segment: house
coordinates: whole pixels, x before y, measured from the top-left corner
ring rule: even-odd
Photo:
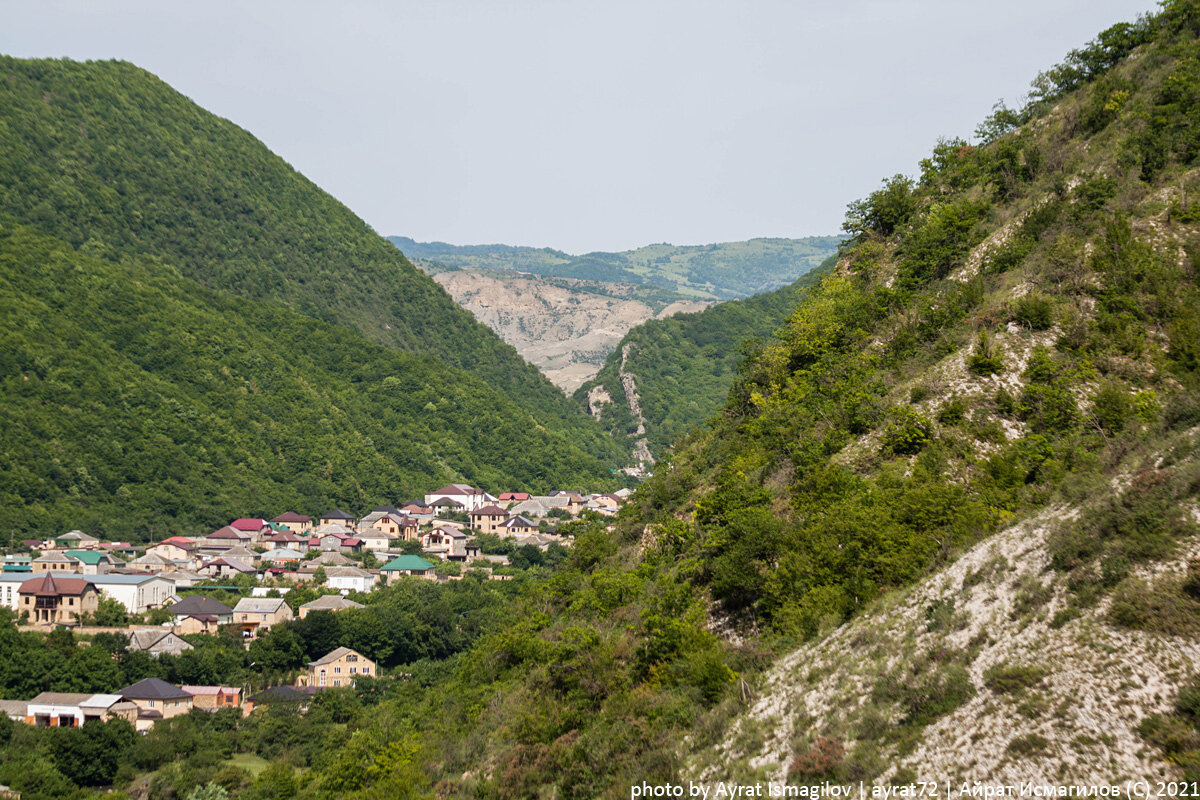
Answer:
[[[400,509],[400,512],[409,516],[431,516],[434,512],[432,507],[414,501],[414,502],[407,504]]]
[[[320,555],[305,563],[314,567],[319,566],[350,566],[356,563],[340,552],[322,552]]]
[[[18,722],[25,722],[27,717],[28,701],[16,700],[0,700],[0,715],[7,716],[10,720]]]
[[[216,624],[230,624],[233,620],[233,610],[225,604],[204,595],[192,595],[169,607],[168,611],[179,620],[185,617],[194,616],[211,616],[215,618]]]
[[[261,543],[266,546],[273,547],[289,547],[289,548],[306,550],[308,546],[308,537],[297,534],[290,531],[285,530],[283,531],[275,531],[263,538]]]
[[[275,517],[270,521],[282,526],[294,534],[301,534],[309,532],[313,526],[313,522],[310,517],[289,511]]]
[[[482,533],[494,534],[509,515],[505,510],[496,505],[484,505],[469,512],[470,523],[472,528]]]
[[[292,610],[281,598],[241,598],[233,609],[233,624],[240,628],[244,634],[256,635],[259,630],[267,630],[272,626],[292,619],[294,615]]]
[[[425,552],[445,560],[460,561],[465,561],[467,556],[466,547],[468,536],[457,528],[439,527],[426,532],[422,539],[422,545]]]
[[[352,529],[355,524],[356,518],[341,509],[335,509],[320,516],[320,526],[322,527],[333,524],[341,525],[348,529]]]
[[[247,534],[236,530],[229,526],[225,526],[211,533],[204,537],[198,548],[201,553],[212,554],[222,552],[236,546],[244,546],[251,543],[251,537]]]
[[[258,518],[239,518],[230,523],[229,527],[248,535],[253,543],[260,541],[262,537],[272,532],[272,526],[266,519]]]
[[[193,571],[181,569],[177,568],[168,572],[160,573],[159,577],[172,582],[177,589],[191,588],[207,581],[207,577]]]
[[[160,679],[152,677],[137,682],[118,691],[121,697],[135,704],[138,710],[135,727],[140,733],[149,730],[158,719],[167,719],[188,713],[193,706],[193,697],[183,690]]]
[[[419,556],[411,555],[401,555],[384,565],[380,571],[384,578],[385,584],[390,585],[403,576],[432,577],[434,573],[434,565]]]
[[[180,690],[192,696],[194,708],[214,712],[229,708],[242,708],[242,689],[234,687],[181,685]]]
[[[302,674],[298,681],[298,686],[310,686],[320,688],[333,688],[345,686],[353,686],[356,678],[362,676],[373,677],[377,675],[376,664],[355,651],[345,647],[339,647],[320,659],[308,664],[307,674]]]
[[[541,551],[545,552],[551,543],[558,541],[558,537],[546,534],[538,533],[528,535],[517,538],[516,543],[517,547],[532,546],[537,548]]]
[[[77,570],[80,574],[91,575],[103,574],[116,566],[123,566],[123,562],[105,553],[95,550],[68,550],[63,553],[78,562]]]
[[[235,577],[242,574],[250,574],[257,575],[257,570],[250,565],[236,558],[217,558],[208,562],[198,570],[203,575],[213,578],[221,579]]]
[[[32,562],[33,558],[31,554],[26,553],[22,554],[11,554],[5,555],[0,563],[0,571],[19,571],[32,572]]]
[[[176,582],[159,574],[119,574],[107,573],[85,577],[101,594],[117,600],[132,614],[140,614],[150,609],[163,607],[176,589]]]
[[[294,568],[303,560],[304,554],[296,550],[285,548],[276,548],[262,553],[259,558],[262,564],[279,568]]]
[[[42,692],[27,703],[25,723],[41,727],[78,727],[90,720],[107,720],[115,718],[122,718],[133,724],[137,717],[137,706],[116,694]]]
[[[509,513],[515,515],[520,515],[528,517],[545,517],[550,511],[552,507],[544,503],[539,499],[531,498],[530,499],[516,504],[509,509]]]
[[[55,548],[68,549],[66,548],[79,549],[95,549],[99,544],[100,540],[97,538],[84,533],[78,530],[74,530],[52,539]]]
[[[373,552],[377,552],[386,551],[391,545],[394,538],[383,532],[372,528],[367,528],[365,532],[359,534],[357,538],[362,542],[362,549]]]
[[[503,536],[519,536],[539,533],[539,528],[538,524],[521,515],[515,515],[504,522],[500,527],[499,533]]]
[[[139,651],[146,652],[155,657],[165,653],[172,655],[178,655],[184,651],[193,649],[193,646],[171,630],[162,628],[145,628],[132,631],[129,636],[130,640],[126,648],[130,651]]]
[[[425,495],[424,499],[426,506],[437,507],[441,501],[452,500],[461,506],[464,511],[469,512],[476,509],[496,502],[497,498],[483,491],[464,484],[452,484]]]
[[[215,634],[219,632],[219,625],[223,624],[218,616],[210,614],[190,614],[188,615],[176,616],[172,631],[181,636],[195,634]]]
[[[256,551],[245,545],[237,545],[221,553],[219,557],[229,560],[236,560],[252,566],[256,564],[260,559],[260,554]]]
[[[82,565],[79,560],[69,555],[65,551],[51,550],[43,553],[37,558],[32,560],[31,564],[34,574],[54,573],[65,574],[71,573],[82,574]]]
[[[298,609],[300,619],[304,619],[308,614],[317,611],[326,611],[335,612],[344,610],[365,608],[362,604],[347,599],[339,595],[324,595],[318,599],[302,605]]]
[[[31,573],[5,570],[0,572],[0,606],[6,607],[17,613],[20,608],[20,599],[19,590],[21,585],[32,577]]]
[[[126,567],[130,570],[142,573],[152,574],[164,572],[174,568],[179,563],[187,563],[174,561],[165,557],[151,547],[144,555],[128,562]]]
[[[506,492],[500,494],[497,503],[501,507],[507,510],[518,503],[526,501],[530,499],[530,494],[526,492]]]
[[[370,591],[378,580],[380,576],[357,567],[350,566],[336,567],[325,568],[327,579],[325,585],[332,589],[365,593]]]
[[[306,713],[314,695],[319,689],[314,686],[277,686],[268,688],[254,695],[247,697],[244,703],[243,714],[248,715],[258,706],[280,705],[295,706],[297,711],[302,714]]]
[[[576,517],[586,506],[587,502],[582,495],[577,492],[567,492],[558,492],[554,493],[554,497],[565,497],[567,501],[566,505],[566,509],[569,514]]]
[[[127,542],[102,542],[99,546],[100,550],[114,557],[114,561],[121,559],[126,560],[137,557],[142,548]]]
[[[25,580],[19,588],[20,602],[20,611],[28,613],[29,620],[35,624],[76,624],[81,613],[93,614],[98,608],[99,592],[92,584],[80,577],[57,576],[52,573]]]

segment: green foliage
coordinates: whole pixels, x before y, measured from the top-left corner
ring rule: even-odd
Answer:
[[[912,289],[928,281],[944,278],[957,266],[961,264],[970,248],[979,241],[978,226],[989,210],[988,202],[965,199],[935,203],[926,211],[910,236],[905,239],[900,258],[899,282],[902,287]]]
[[[910,407],[898,407],[890,411],[888,421],[883,431],[881,442],[885,451],[899,455],[914,455],[933,439],[933,427],[930,421]]]
[[[999,694],[1009,694],[1021,692],[1040,684],[1048,673],[1044,668],[1034,665],[1015,665],[1004,663],[1000,663],[988,668],[984,674],[984,685],[989,689]]]
[[[1004,369],[1003,348],[991,338],[985,330],[981,330],[972,353],[967,358],[966,364],[971,373],[978,376],[984,376],[1003,373]]]
[[[869,234],[890,236],[911,220],[918,208],[912,180],[902,175],[896,175],[884,181],[884,186],[864,199],[850,203],[842,229],[853,237],[861,238]]]

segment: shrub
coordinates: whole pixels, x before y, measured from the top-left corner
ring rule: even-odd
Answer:
[[[967,367],[972,374],[982,377],[1003,372],[1004,365],[1002,348],[989,337],[986,331],[980,331],[975,348],[967,360]]]
[[[984,674],[984,685],[995,693],[1006,694],[1022,691],[1036,685],[1041,682],[1047,673],[1044,668],[1031,665],[1013,665],[1002,663],[990,667]]]
[[[1008,745],[1007,752],[1016,757],[1031,756],[1044,752],[1049,745],[1049,741],[1044,737],[1034,732],[1026,735],[1015,737]]]
[[[824,737],[818,737],[812,746],[798,752],[788,771],[789,776],[803,782],[815,782],[834,777],[845,756],[844,745],[840,739]]]
[[[885,451],[898,455],[912,455],[917,453],[931,441],[933,436],[932,422],[909,407],[900,407],[892,410],[889,415],[889,420],[883,431],[882,442]]]
[[[1018,299],[1013,310],[1013,320],[1034,330],[1045,330],[1053,325],[1053,307],[1049,298],[1036,293],[1028,293]]]

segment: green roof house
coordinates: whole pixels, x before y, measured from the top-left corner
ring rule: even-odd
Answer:
[[[402,555],[395,558],[383,566],[380,571],[387,585],[394,583],[401,576],[414,576],[430,578],[434,575],[434,565],[419,556],[413,555]]]

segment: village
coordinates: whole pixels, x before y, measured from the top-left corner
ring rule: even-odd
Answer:
[[[123,647],[155,657],[193,650],[195,636],[238,635],[246,646],[274,626],[318,612],[330,613],[363,608],[373,590],[405,580],[455,581],[468,574],[487,580],[510,580],[517,569],[517,554],[528,564],[531,555],[571,546],[571,537],[561,529],[574,518],[614,517],[631,490],[600,494],[560,491],[537,497],[524,492],[489,493],[465,484],[451,484],[398,507],[384,504],[359,517],[337,508],[314,518],[290,510],[271,518],[240,518],[201,537],[172,536],[148,545],[106,541],[76,530],[43,541],[25,540],[21,551],[5,554],[0,575],[0,608],[7,608],[23,630],[115,633],[128,639]],[[90,720],[126,719],[139,733],[149,731],[156,722],[200,709],[215,711],[234,707],[249,716],[257,703],[283,699],[303,705],[322,689],[352,687],[357,679],[379,677],[379,665],[361,653],[340,645],[303,668],[292,684],[268,687],[252,696],[245,687],[217,685],[177,685],[152,676],[111,693],[43,692],[27,700],[0,699],[0,711],[15,721],[37,726],[76,727]],[[292,608],[282,597],[299,586],[316,598]],[[232,605],[209,594],[238,598]]]

